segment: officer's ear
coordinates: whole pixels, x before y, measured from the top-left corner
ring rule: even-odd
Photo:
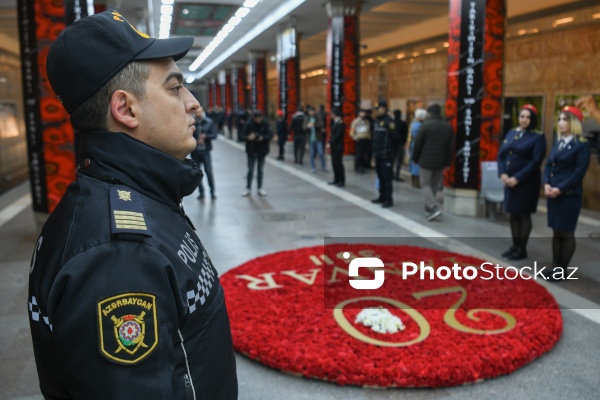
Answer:
[[[137,111],[138,103],[137,99],[129,92],[122,90],[117,90],[111,95],[109,110],[110,116],[113,121],[130,129],[135,129],[139,124],[139,116]]]

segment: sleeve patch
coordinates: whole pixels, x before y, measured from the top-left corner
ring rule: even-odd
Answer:
[[[146,216],[144,206],[140,194],[124,186],[113,186],[110,190],[110,204],[111,234],[114,235],[125,233],[142,235],[151,237],[152,235],[146,223]]]
[[[135,365],[149,356],[158,345],[158,324],[155,295],[144,293],[125,293],[100,300],[97,304],[98,336],[100,354],[109,361],[126,365]]]

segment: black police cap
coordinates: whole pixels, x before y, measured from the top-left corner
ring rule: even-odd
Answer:
[[[190,50],[194,39],[189,37],[162,39],[151,38],[146,34],[139,31],[116,11],[112,10],[93,15],[76,21],[64,30],[51,45],[47,59],[47,72],[50,83],[66,110],[71,113],[94,94],[130,62],[172,57],[176,61],[182,58]]]

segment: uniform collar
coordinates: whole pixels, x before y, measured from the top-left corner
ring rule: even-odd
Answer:
[[[178,205],[183,197],[193,193],[202,178],[202,171],[193,165],[191,161],[181,161],[122,132],[88,132],[80,135],[79,156],[81,162],[80,171],[96,176],[116,179],[131,188],[164,203]]]

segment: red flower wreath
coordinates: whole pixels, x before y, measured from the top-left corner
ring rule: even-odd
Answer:
[[[349,384],[382,387],[440,387],[475,382],[511,372],[549,351],[558,340],[562,332],[562,320],[560,311],[552,296],[533,280],[515,279],[433,280],[403,279],[391,260],[414,261],[423,260],[432,265],[480,265],[484,261],[455,253],[407,246],[353,245],[304,248],[267,255],[250,261],[224,274],[220,279],[226,293],[235,350],[272,368],[307,377],[331,381],[341,385]],[[343,252],[362,255],[375,254],[385,262],[387,273],[385,283],[375,296],[364,295],[348,284],[346,261],[339,256]],[[354,321],[363,308],[383,306],[401,319],[406,328],[396,334],[378,333]]]

